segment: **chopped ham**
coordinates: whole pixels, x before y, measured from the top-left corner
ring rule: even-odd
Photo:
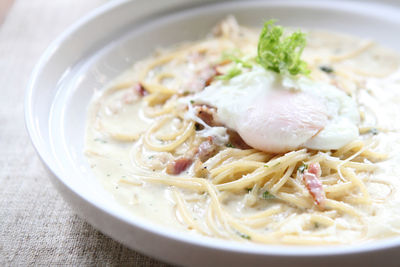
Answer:
[[[308,167],[307,171],[310,173],[314,174],[318,178],[320,177],[322,173],[321,168],[319,164],[320,163],[311,163]]]
[[[177,175],[181,173],[187,169],[192,163],[192,159],[184,158],[179,158],[168,164],[166,170],[167,173],[173,175]]]
[[[319,208],[324,209],[325,201],[326,197],[320,179],[319,179],[321,175],[321,169],[319,163],[311,163],[308,168],[309,169],[305,170],[302,176],[303,181],[306,187],[313,199],[315,203]]]
[[[199,146],[198,150],[197,155],[201,162],[205,162],[208,159],[214,155],[215,155],[218,150],[217,146],[214,143],[212,137],[209,137],[207,141],[202,142]]]

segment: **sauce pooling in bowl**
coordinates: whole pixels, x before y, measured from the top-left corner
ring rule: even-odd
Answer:
[[[329,244],[363,242],[398,235],[400,228],[397,212],[400,202],[400,183],[398,179],[400,156],[393,152],[400,149],[400,124],[392,122],[397,117],[400,89],[399,56],[393,52],[355,37],[322,31],[310,31],[306,33],[307,42],[300,62],[297,57],[303,42],[293,43],[291,50],[285,46],[287,38],[305,38],[303,34],[284,33],[283,29],[268,23],[259,38],[259,31],[239,26],[232,17],[220,23],[208,39],[180,45],[160,52],[137,63],[94,97],[89,111],[86,138],[86,153],[95,173],[120,202],[134,213],[185,232],[219,238],[248,242],[282,244]],[[276,69],[266,61],[259,60],[261,50],[256,47],[262,47],[261,55],[272,54],[283,63]],[[295,62],[302,71],[293,74],[294,67],[287,62]],[[274,40],[274,46],[266,45],[267,40]],[[287,55],[283,60],[278,50]]]

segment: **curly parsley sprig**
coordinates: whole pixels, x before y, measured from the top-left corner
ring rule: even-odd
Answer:
[[[284,36],[284,29],[280,26],[275,26],[275,20],[270,20],[265,23],[259,38],[258,46],[257,53],[258,51],[257,62],[264,68],[275,72],[285,74],[287,73],[293,75],[302,74],[306,75],[310,73],[310,71],[307,67],[307,63],[301,59],[301,55],[306,44],[306,39],[305,34],[299,31],[295,32],[288,36]]]
[[[228,53],[229,52],[224,52],[221,58],[222,61],[228,60],[232,62],[233,64],[232,66],[225,74],[217,76],[216,79],[223,80],[229,80],[238,75],[242,74],[243,70],[243,68],[251,69],[253,67],[253,63],[249,60],[245,60],[244,58],[240,58],[243,56],[239,50],[235,50]]]

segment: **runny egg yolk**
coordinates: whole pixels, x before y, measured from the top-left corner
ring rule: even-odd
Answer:
[[[328,84],[314,81],[306,77],[294,78],[286,77],[267,71],[260,67],[255,67],[252,71],[239,75],[228,81],[219,81],[207,87],[192,98],[196,103],[209,105],[217,108],[216,120],[237,132],[248,145],[266,152],[281,153],[304,147],[312,149],[324,150],[337,149],[356,139],[359,135],[358,131],[359,115],[357,106],[353,99],[337,88]]]

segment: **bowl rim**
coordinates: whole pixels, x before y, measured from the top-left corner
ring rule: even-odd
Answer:
[[[400,238],[391,238],[374,241],[369,243],[352,245],[320,246],[296,246],[286,245],[252,244],[246,243],[245,247],[242,243],[199,236],[187,235],[189,236],[181,235],[176,231],[165,231],[164,228],[145,224],[141,222],[126,220],[126,218],[111,210],[105,209],[97,203],[93,202],[84,195],[79,194],[77,191],[66,183],[62,173],[58,171],[47,157],[43,151],[44,149],[40,142],[40,130],[35,123],[34,113],[34,100],[35,94],[39,89],[37,85],[38,78],[44,75],[43,71],[47,63],[53,56],[62,43],[66,41],[70,36],[75,34],[83,26],[107,13],[125,4],[138,2],[141,0],[114,0],[96,8],[71,25],[54,40],[43,53],[34,68],[28,82],[24,100],[24,108],[25,126],[31,141],[40,159],[55,178],[59,182],[77,198],[85,202],[105,215],[113,217],[123,223],[136,227],[142,231],[167,238],[172,240],[190,245],[198,246],[230,252],[271,256],[307,257],[312,256],[331,256],[366,253],[378,250],[383,250],[400,246]],[[379,6],[393,11],[393,7],[386,4],[372,2],[350,1],[341,0],[329,2],[319,2],[316,0],[299,0],[301,1],[287,0],[281,1],[273,0],[266,3],[273,5],[289,6],[292,5],[303,5],[334,6],[334,2],[343,4],[356,5],[362,4],[367,5]],[[206,1],[204,6],[211,4],[232,4],[233,1],[216,1]],[[257,3],[261,1],[251,1],[247,3]],[[400,12],[399,8],[396,12]]]

